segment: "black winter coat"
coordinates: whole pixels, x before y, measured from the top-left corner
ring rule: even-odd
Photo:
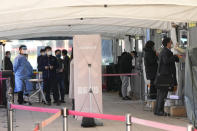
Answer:
[[[64,63],[63,59],[59,58],[57,58],[57,69],[56,69],[58,77],[59,76],[64,77],[64,72],[60,72],[61,69],[64,69]]]
[[[64,60],[63,58],[64,68],[65,79],[68,80],[69,80],[70,68],[70,58],[68,56],[65,56]]]
[[[120,69],[120,73],[131,73],[133,67],[132,64],[132,60],[133,58],[130,53],[127,52],[123,52],[121,56],[119,64],[121,65],[119,65]]]
[[[37,67],[38,71],[42,71],[41,68],[41,64],[42,60],[45,56],[40,55],[40,56],[37,57],[37,62],[38,66]]]
[[[157,58],[156,53],[153,49],[149,48],[144,48],[144,62],[145,66],[146,76],[148,80],[152,80],[155,79],[157,71],[158,65],[158,61],[157,63],[158,59],[158,56]]]
[[[10,57],[9,59],[6,55],[4,59],[4,64],[5,70],[12,70],[13,72],[13,65],[10,59]]]
[[[42,59],[41,63],[40,64],[41,70],[43,73],[43,78],[45,79],[49,79],[54,78],[55,80],[56,76],[56,70],[58,65],[56,57],[52,56],[47,57],[49,56],[44,56]],[[47,69],[46,71],[45,66],[53,66],[53,69]]]
[[[159,71],[160,75],[172,75],[173,79],[173,83],[175,87],[177,84],[176,71],[175,62],[179,62],[179,58],[175,55],[173,55],[172,51],[167,48],[163,48],[159,56],[159,61],[161,62],[160,64]]]

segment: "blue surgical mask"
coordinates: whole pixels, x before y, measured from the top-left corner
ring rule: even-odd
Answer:
[[[59,58],[62,56],[59,54],[57,54],[56,57]]]

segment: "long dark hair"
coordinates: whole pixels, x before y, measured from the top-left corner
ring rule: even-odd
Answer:
[[[149,48],[153,49],[153,48],[155,44],[153,41],[150,40],[146,42],[145,47],[145,48]]]

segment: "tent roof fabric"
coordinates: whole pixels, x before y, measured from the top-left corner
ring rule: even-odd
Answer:
[[[129,33],[128,28],[136,27],[147,28],[171,30],[171,22],[193,22],[197,21],[197,0],[33,0],[29,1],[25,0],[17,0],[17,2],[13,2],[12,0],[1,0],[0,17],[1,18],[0,25],[0,38],[20,38],[21,34],[32,35],[38,34],[42,34],[42,30],[46,29],[50,27],[56,28],[55,29],[54,33],[58,32],[59,33],[63,35],[67,34],[66,32],[70,32],[70,34],[75,34],[77,30],[79,34],[86,32],[85,34],[92,33],[98,33],[100,32],[104,35],[109,34],[112,36],[117,36],[117,33],[121,34],[125,34]],[[80,27],[78,29],[73,31],[71,29],[59,32],[59,27],[68,26],[68,25]],[[97,28],[91,29],[83,28],[84,25],[89,26],[94,26]],[[113,27],[114,27],[114,31],[107,29]],[[118,27],[122,31],[115,31]],[[52,32],[45,31],[45,35]],[[12,33],[19,31],[19,35]],[[31,30],[34,30],[37,29],[37,32],[31,32]],[[106,30],[102,30],[104,26]],[[11,37],[14,35],[16,37]]]

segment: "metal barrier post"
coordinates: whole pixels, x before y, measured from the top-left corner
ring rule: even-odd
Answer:
[[[194,131],[194,128],[192,124],[189,124],[187,127],[187,131]]]
[[[12,105],[10,104],[12,103],[8,102],[8,131],[13,131],[13,111],[10,106]]]
[[[63,131],[68,131],[68,112],[66,108],[64,108],[62,109],[63,121]]]
[[[126,116],[126,131],[131,131],[131,123],[132,125],[131,120],[131,116],[132,115],[128,114]]]
[[[42,122],[38,123],[38,125],[39,129],[38,127],[39,131],[43,131],[42,124]]]

